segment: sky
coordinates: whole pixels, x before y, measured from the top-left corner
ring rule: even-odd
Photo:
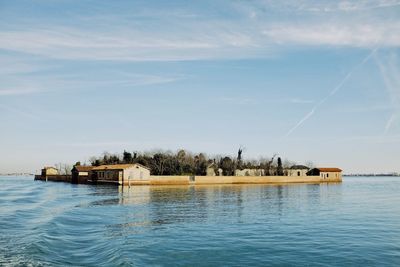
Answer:
[[[400,0],[330,1],[299,0],[295,1],[241,0],[162,1],[20,0],[0,0],[0,172],[38,172],[42,166],[60,163],[89,162],[89,158],[106,152],[119,153],[123,151],[177,150],[182,148],[211,155],[226,154],[234,156],[240,146],[245,148],[243,155],[246,159],[272,156],[275,152],[282,158],[301,163],[312,161],[318,167],[341,167],[345,173],[400,172]]]

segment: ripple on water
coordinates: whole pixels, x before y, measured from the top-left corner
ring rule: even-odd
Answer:
[[[393,178],[348,178],[341,184],[269,186],[255,185],[246,186],[152,187],[147,186],[126,188],[105,186],[94,186],[34,181],[32,177],[20,178],[0,177],[1,190],[0,195],[0,265],[49,266],[92,266],[169,265],[173,266],[266,265],[335,266],[352,265],[375,265],[400,266],[400,205],[400,180]]]

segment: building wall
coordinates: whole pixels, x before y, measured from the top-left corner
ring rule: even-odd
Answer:
[[[129,168],[124,170],[123,175],[124,181],[127,180],[135,180],[144,181],[149,180],[150,174],[150,170],[147,169],[139,166],[135,166],[131,168]]]
[[[113,182],[111,181],[118,182],[119,180],[119,174],[120,170],[96,170],[92,172],[94,173],[97,180],[102,181],[108,181]]]
[[[190,183],[190,176],[150,176],[149,179],[150,184],[153,185],[189,185]],[[209,176],[214,178],[217,176]]]
[[[320,176],[323,180],[338,179],[342,180],[342,173],[340,172],[322,172],[321,171]]]
[[[307,175],[308,169],[289,169],[287,170],[288,176],[308,176]],[[300,171],[300,175],[299,174]]]
[[[206,175],[209,176],[216,176],[216,174],[214,168],[210,167],[208,167],[206,171]]]
[[[329,177],[319,175],[321,176],[149,176],[148,180],[124,180],[124,185],[195,185],[218,184],[269,184],[292,183],[314,183],[337,182],[342,182],[342,177],[341,173],[332,172],[334,173],[329,173]],[[53,175],[47,177],[48,181],[56,181],[71,182],[71,176],[61,175]],[[39,175],[34,178],[40,180],[47,180]],[[113,170],[114,175],[119,172]],[[99,177],[99,181],[104,179]],[[80,182],[85,182],[85,179]],[[110,169],[108,172],[112,172]]]
[[[287,183],[308,183],[339,182],[343,181],[341,176],[337,177],[330,174],[328,178],[323,178],[320,176],[195,176],[193,181],[190,180],[191,176],[151,176],[149,181],[141,184],[162,185],[178,184],[185,185],[190,184],[194,185],[213,184],[264,184]]]
[[[48,168],[50,169],[46,169],[42,170],[42,174],[43,173],[46,175],[58,175],[58,170],[53,168]]]
[[[265,172],[265,170],[261,169],[245,169],[241,170],[237,169],[236,171],[235,169],[235,176],[263,176]]]
[[[71,182],[71,175],[48,175],[44,177],[41,175],[35,175],[35,180],[49,181],[60,182]]]

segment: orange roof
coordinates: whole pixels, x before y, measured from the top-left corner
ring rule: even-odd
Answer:
[[[92,170],[121,170],[134,167],[137,166],[144,167],[142,168],[148,169],[150,169],[140,164],[136,163],[134,164],[120,164],[106,165],[102,165],[92,168]]]
[[[342,172],[342,170],[338,168],[315,168],[321,171],[322,172]]]

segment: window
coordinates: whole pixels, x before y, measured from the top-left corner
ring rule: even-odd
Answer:
[[[298,172],[298,176],[301,176],[301,174],[299,170]]]
[[[329,173],[327,173],[326,177],[329,178]]]

